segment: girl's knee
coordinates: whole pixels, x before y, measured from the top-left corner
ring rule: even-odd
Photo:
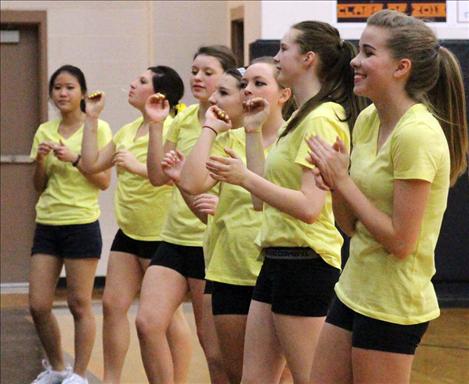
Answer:
[[[158,333],[158,334],[162,333],[165,334],[168,328],[168,323],[151,313],[144,311],[139,311],[136,318],[136,324],[137,332],[139,336],[146,336]]]
[[[47,317],[51,314],[52,310],[52,303],[37,301],[31,301],[29,305],[29,309],[31,316],[35,319],[40,319],[46,317]]]
[[[103,312],[104,316],[122,315],[126,315],[132,303],[127,300],[111,295],[103,295]]]
[[[72,314],[75,319],[80,319],[88,315],[92,314],[91,297],[87,298],[84,297],[74,296],[73,295],[68,297],[67,301],[69,307]]]

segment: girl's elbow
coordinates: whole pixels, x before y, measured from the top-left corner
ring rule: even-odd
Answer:
[[[400,243],[393,247],[389,250],[391,254],[395,257],[400,260],[404,260],[405,259],[415,251],[415,242],[410,242],[408,243]]]
[[[253,207],[254,211],[261,212],[263,211],[263,204],[261,203],[253,203]]]
[[[315,210],[307,210],[309,211],[305,211],[301,212],[301,217],[300,215],[299,219],[307,224],[312,224],[318,219],[320,212],[318,212]]]
[[[148,179],[153,186],[158,187],[165,185],[167,182],[158,177],[153,176],[149,174],[148,177]]]
[[[186,178],[181,177],[178,183],[178,185],[182,190],[188,194],[193,195],[195,195],[200,194],[205,192],[202,188],[198,188],[196,184],[195,186],[194,183],[192,183]]]
[[[110,181],[108,181],[101,183],[101,185],[99,187],[100,190],[103,191],[107,190],[108,189],[110,185]]]

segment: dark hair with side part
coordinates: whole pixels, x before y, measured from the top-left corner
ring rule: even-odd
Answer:
[[[277,77],[278,77],[275,60],[272,56],[264,56],[253,59],[250,63],[250,65],[261,63],[270,64],[274,69],[274,77],[276,81],[279,88],[284,89],[286,88],[279,83]],[[288,120],[292,114],[297,108],[296,103],[292,95],[285,103],[282,108],[282,116],[284,120]]]
[[[384,28],[390,32],[386,45],[395,59],[408,58],[411,62],[411,72],[407,81],[405,89],[410,97],[416,101],[426,104],[432,111],[439,122],[445,134],[449,147],[451,159],[451,173],[450,180],[452,186],[467,167],[467,160],[469,149],[465,94],[461,68],[457,59],[448,49],[441,47],[433,31],[423,21],[396,11],[384,10],[374,14],[368,18],[367,25],[380,27]]]
[[[71,65],[63,65],[56,70],[51,76],[48,84],[49,96],[51,97],[54,85],[56,79],[61,73],[65,72],[75,77],[79,84],[83,95],[86,95],[87,91],[87,86],[85,77],[82,71],[78,67]],[[82,112],[86,112],[86,104],[84,98],[80,103],[80,108]]]
[[[356,96],[353,92],[353,70],[350,65],[351,60],[356,54],[356,49],[354,45],[347,41],[342,40],[338,30],[327,23],[318,21],[304,21],[293,25],[291,28],[299,31],[296,41],[300,48],[300,53],[314,52],[319,58],[318,71],[317,75],[321,84],[321,89],[317,94],[304,103],[282,133],[280,137],[284,136],[292,130],[312,111],[322,103],[331,101],[342,105],[346,113],[345,119],[351,131],[360,111],[368,104],[365,98]]]
[[[165,95],[169,103],[172,112],[176,114],[176,106],[184,94],[184,84],[181,78],[177,72],[173,69],[167,66],[153,66],[148,68],[153,74],[152,80],[154,93],[159,92]]]
[[[209,46],[204,46],[200,47],[194,55],[193,60],[200,55],[204,55],[213,57],[217,59],[225,72],[229,69],[236,68],[237,64],[236,59],[231,49],[223,45],[213,45]]]

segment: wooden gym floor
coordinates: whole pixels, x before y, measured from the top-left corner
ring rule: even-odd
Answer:
[[[412,375],[411,384],[458,384],[469,383],[469,308],[442,309],[441,317],[432,322],[417,352]],[[27,306],[27,295],[9,294],[1,294],[1,384],[29,384],[41,369],[42,352]],[[191,305],[185,302],[184,310],[193,332],[194,353],[190,369],[189,384],[209,384],[209,378],[206,364],[195,334],[195,328]],[[67,308],[63,295],[59,292],[54,308],[62,333],[62,342],[67,363],[72,363],[73,347],[73,320]],[[132,325],[131,344],[124,369],[122,383],[147,383],[140,356],[135,328]],[[88,372],[89,384],[98,384],[102,375],[102,347],[101,340],[102,314],[99,290],[95,296],[94,302],[97,324],[97,336]],[[134,323],[138,303],[134,303],[129,314],[130,322]]]

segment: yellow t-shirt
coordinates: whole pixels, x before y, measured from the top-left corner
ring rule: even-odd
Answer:
[[[59,160],[50,152],[46,159],[45,164],[47,178],[47,186],[40,196],[36,206],[36,223],[55,225],[86,224],[96,221],[100,214],[98,202],[99,188],[95,186],[86,179],[79,170],[70,163]],[[55,119],[40,125],[34,137],[30,157],[36,159],[37,151],[39,144],[44,141],[59,143],[60,139],[72,152],[80,153],[83,133],[83,126],[78,129],[70,138],[63,138],[58,131],[61,119]],[[99,119],[98,126],[98,148],[105,146],[112,139],[112,134],[109,124]]]
[[[259,259],[260,250],[254,242],[261,223],[262,213],[254,210],[250,193],[243,188],[229,183],[219,183],[220,187],[219,204],[210,226],[211,260],[207,268],[206,276],[208,280],[237,285],[251,286],[255,285],[262,263]],[[212,153],[219,156],[228,156],[223,150],[227,147],[233,149],[246,165],[246,140],[244,128],[239,128],[221,134],[214,143]]]
[[[266,179],[277,185],[294,190],[300,190],[304,167],[309,168],[314,168],[306,159],[309,152],[309,148],[305,140],[313,135],[318,135],[331,144],[335,142],[337,135],[349,148],[350,138],[348,124],[339,120],[344,118],[345,112],[342,106],[333,102],[325,102],[313,110],[310,114],[306,116],[296,128],[278,141],[272,149],[266,159],[265,168],[265,175]],[[262,248],[271,247],[309,247],[319,254],[328,264],[336,268],[341,268],[341,248],[343,239],[335,226],[330,193],[327,193],[324,206],[317,220],[312,224],[308,224],[285,213],[265,203],[263,212],[261,229],[255,242]]]
[[[415,251],[403,260],[398,259],[386,251],[361,223],[357,222],[355,233],[351,240],[350,256],[335,289],[340,300],[355,311],[367,316],[381,320],[399,324],[415,324],[428,321],[439,316],[438,304],[431,278],[435,274],[434,252],[446,206],[449,185],[450,161],[448,145],[444,134],[438,122],[423,104],[416,104],[409,109],[400,120],[382,147],[377,152],[377,141],[380,122],[375,106],[371,105],[360,114],[354,129],[351,162],[351,176],[359,188],[376,207],[391,216],[393,205],[393,180],[417,179],[431,182],[431,189],[416,246]]]
[[[166,185],[159,187],[154,187],[148,179],[127,171],[121,167],[117,167],[118,181],[114,201],[116,218],[119,228],[128,236],[136,240],[149,241],[161,241],[160,234],[171,199],[172,187]],[[142,163],[146,164],[149,134],[134,139],[136,134],[143,121],[143,116],[134,121],[122,127],[116,134],[113,140],[116,150],[125,148],[134,155]],[[166,134],[173,118],[169,117],[165,120],[163,133]]]
[[[202,246],[204,233],[206,226],[194,215],[185,202],[179,190],[174,187],[170,205],[164,225],[161,234],[162,240],[174,244],[186,246]],[[197,141],[202,129],[198,119],[199,104],[195,104],[187,108],[176,116],[173,121],[169,130],[166,140],[175,143],[177,149],[187,156]]]

